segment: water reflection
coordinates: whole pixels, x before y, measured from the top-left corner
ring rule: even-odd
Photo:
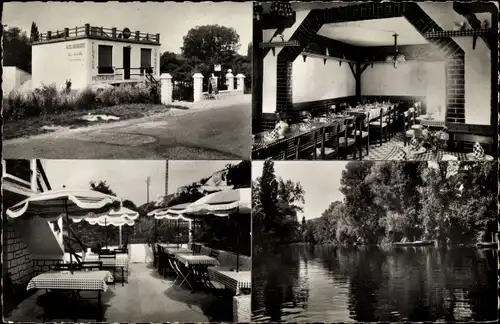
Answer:
[[[387,321],[476,321],[495,320],[497,315],[497,265],[495,250],[480,250],[469,248],[456,248],[440,249],[432,247],[406,248],[399,249],[314,247],[305,245],[296,245],[282,248],[273,254],[253,254],[253,292],[252,299],[253,321],[259,322],[278,321],[296,322]]]

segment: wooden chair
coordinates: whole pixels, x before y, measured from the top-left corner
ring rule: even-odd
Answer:
[[[454,148],[462,152],[468,151],[472,152],[472,148],[473,144],[477,142],[481,144],[486,154],[493,155],[491,156],[496,157],[496,150],[493,148],[494,144],[494,138],[487,136],[471,134],[456,133],[453,137]]]
[[[103,262],[102,263],[102,267],[100,267],[104,270],[112,271],[113,275],[113,278],[116,278],[116,255],[114,254],[109,254],[111,255],[105,254],[100,254],[99,257],[99,261]],[[122,266],[122,287],[124,283],[124,270]]]
[[[384,114],[383,108],[381,108],[380,111],[380,117],[376,119],[376,120],[369,123],[370,132],[371,134],[376,133],[379,137],[378,136],[380,146],[382,146],[383,142],[383,141],[387,142],[387,129],[388,125],[386,121],[385,123],[383,118],[387,116],[387,110]]]
[[[356,142],[358,143],[359,149],[360,159],[362,159],[363,153],[363,146],[366,145],[366,151],[368,156],[369,152],[369,147],[370,143],[369,134],[369,116],[368,114],[365,114],[357,116],[356,123],[357,124],[356,131]]]
[[[316,152],[318,133],[316,130],[303,135],[298,136],[295,140],[294,146],[295,148],[295,160],[303,159],[306,157],[310,157],[312,152],[314,161],[317,157]]]
[[[356,159],[357,152],[356,151],[357,146],[356,144],[357,140],[357,136],[356,121],[357,117],[353,118],[346,118],[344,124],[345,122],[345,128],[343,136],[339,136],[339,155],[343,157],[346,160],[348,157],[348,153],[353,152],[353,159]]]
[[[81,264],[81,269],[86,271],[91,270],[101,270],[102,268],[102,261],[83,261]]]
[[[339,124],[334,124],[329,126],[322,128],[321,133],[321,140],[320,147],[316,149],[316,156],[319,156],[323,160],[335,158],[338,154],[338,136]]]
[[[414,108],[410,108],[409,110],[404,112],[403,114],[404,118],[404,145],[406,146],[408,142],[408,140],[414,137],[420,137],[419,133],[421,132],[422,125],[418,125],[418,127],[414,127],[415,125],[415,117],[416,113]]]

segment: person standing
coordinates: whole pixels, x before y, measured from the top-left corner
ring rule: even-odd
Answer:
[[[218,96],[218,88],[217,79],[214,74],[215,73],[212,73],[209,79],[211,91],[211,93],[215,99],[219,99]]]

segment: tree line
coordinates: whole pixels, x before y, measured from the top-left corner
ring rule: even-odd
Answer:
[[[497,183],[497,163],[457,162],[412,162],[402,163],[389,161],[385,162],[353,161],[348,163],[341,177],[340,190],[344,197],[344,201],[333,201],[320,217],[298,223],[297,212],[302,210],[294,204],[304,200],[304,191],[300,185],[291,181],[276,180],[272,161],[265,161],[263,175],[254,183],[254,228],[262,229],[262,233],[256,233],[254,239],[259,246],[264,246],[270,241],[287,243],[297,241],[319,244],[342,245],[373,245],[404,241],[427,240],[434,240],[441,244],[453,243],[462,244],[470,244],[481,241],[491,241],[497,230],[497,202],[498,198]],[[301,189],[280,194],[279,188],[284,188],[282,183],[290,182],[287,188]]]

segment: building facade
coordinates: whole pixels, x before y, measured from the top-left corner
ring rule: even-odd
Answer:
[[[34,88],[43,85],[54,84],[58,87],[64,87],[67,81],[71,82],[71,89],[81,89],[96,83],[108,83],[112,84],[140,82],[146,79],[148,74],[158,79],[160,72],[160,34],[143,33],[139,31],[132,32],[127,28],[122,29],[97,27],[87,25],[70,29],[66,28],[62,31],[42,33],[32,44],[32,80]]]

